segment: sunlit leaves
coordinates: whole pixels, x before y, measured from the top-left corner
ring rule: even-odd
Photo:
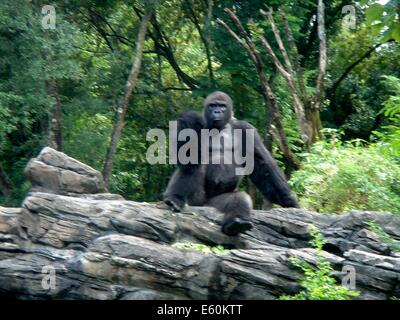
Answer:
[[[369,5],[366,10],[366,22],[371,28],[372,32],[376,35],[381,34],[383,43],[391,39],[394,39],[398,42],[400,42],[400,5],[397,0],[391,0],[384,5],[376,1],[372,1],[372,4]]]

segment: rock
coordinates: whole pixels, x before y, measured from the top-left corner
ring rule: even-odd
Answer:
[[[309,225],[313,224],[319,228],[327,242],[323,253],[335,270],[335,276],[339,282],[345,274],[343,267],[355,268],[356,276],[356,289],[361,292],[360,299],[385,299],[400,295],[400,255],[381,242],[378,236],[367,228],[366,221],[375,220],[394,240],[400,240],[400,220],[394,215],[375,212],[353,212],[341,215],[323,215],[300,209],[276,209],[253,212],[254,229],[237,237],[229,237],[220,232],[221,213],[210,207],[187,207],[183,213],[174,213],[157,203],[141,203],[125,200],[120,196],[106,193],[99,172],[59,152],[46,147],[38,157],[30,161],[26,170],[33,187],[20,208],[0,208],[0,296],[30,299],[275,299],[284,294],[294,294],[300,290],[299,280],[302,275],[289,261],[289,257],[296,257],[312,264],[316,264],[316,252],[310,245]],[[188,241],[211,246],[222,245],[227,249],[222,254],[206,253],[190,249],[181,249],[174,244]]]
[[[39,190],[53,193],[62,194],[74,193],[85,194],[92,194],[106,192],[106,190],[101,173],[94,169],[49,147],[45,147],[40,153],[38,157],[30,160],[25,170],[26,175],[32,184],[33,190],[39,191]]]

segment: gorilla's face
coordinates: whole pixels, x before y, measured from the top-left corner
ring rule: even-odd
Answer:
[[[220,92],[215,92],[208,96],[205,101],[204,110],[204,114],[207,124],[207,128],[214,128],[221,129],[231,120],[232,116],[232,104],[231,100],[227,94]]]
[[[207,106],[207,112],[209,121],[210,119],[210,124],[213,124],[213,127],[221,127],[222,124],[225,124],[226,120],[227,106],[225,102],[221,101],[215,101]]]

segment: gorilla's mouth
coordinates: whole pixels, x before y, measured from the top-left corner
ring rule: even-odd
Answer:
[[[212,123],[214,127],[218,127],[217,128],[221,127],[224,123],[223,119],[221,118],[219,119],[214,119]]]

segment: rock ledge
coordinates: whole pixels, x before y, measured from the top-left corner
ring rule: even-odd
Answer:
[[[253,211],[255,229],[238,237],[228,237],[220,232],[219,223],[222,215],[214,209],[203,207],[188,207],[184,213],[175,214],[158,204],[127,201],[120,196],[107,193],[100,173],[84,164],[50,148],[46,148],[27,164],[26,175],[33,185],[21,208],[0,208],[0,296],[24,299],[275,299],[283,294],[293,294],[299,290],[298,280],[301,275],[288,260],[292,255],[313,263],[315,259],[314,251],[309,244],[308,226],[313,223],[320,229],[327,241],[325,248],[327,257],[337,271],[335,276],[341,281],[343,266],[353,266],[356,272],[356,289],[361,292],[360,299],[386,299],[400,295],[400,255],[381,242],[376,234],[368,230],[365,221],[375,220],[393,239],[400,240],[400,219],[390,214],[371,212],[353,212],[339,216],[318,214],[299,209],[275,209],[268,211]],[[205,254],[192,250],[178,249],[172,244],[186,241],[214,245],[221,244],[230,249],[226,255]],[[47,281],[54,273],[55,281]]]

